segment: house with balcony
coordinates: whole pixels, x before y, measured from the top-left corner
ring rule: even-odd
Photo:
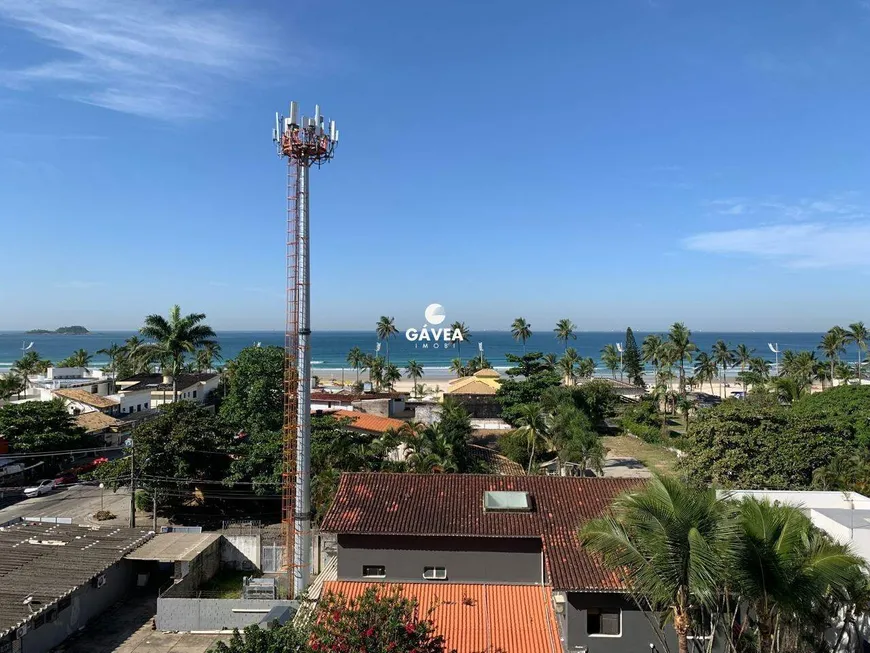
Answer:
[[[122,395],[140,392],[148,399],[142,399],[152,408],[173,402],[173,376],[156,373],[143,373],[124,378],[117,381],[117,394]],[[179,375],[174,379],[179,401],[190,401],[201,404],[205,402],[209,393],[217,389],[220,381],[220,373],[214,372],[205,373],[184,373]]]

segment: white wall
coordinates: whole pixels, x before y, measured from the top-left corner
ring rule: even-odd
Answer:
[[[147,410],[153,407],[152,403],[150,390],[142,390],[127,393],[123,392],[112,396],[120,401],[120,412],[123,414],[128,414],[132,412],[138,412],[141,410]]]
[[[795,506],[802,507],[807,514],[809,510],[830,508],[835,509],[870,509],[870,498],[854,492],[828,491],[786,491],[764,490],[736,490],[729,493],[732,498],[739,499],[745,496],[751,496],[761,499],[765,499]],[[720,491],[720,495],[724,493]]]

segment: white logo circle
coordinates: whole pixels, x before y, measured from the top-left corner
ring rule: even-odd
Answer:
[[[429,305],[425,310],[425,317],[427,322],[433,325],[441,324],[445,319],[445,313],[442,305],[435,303]]]

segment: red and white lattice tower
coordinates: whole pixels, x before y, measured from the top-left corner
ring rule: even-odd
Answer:
[[[277,115],[273,136],[279,155],[287,158],[287,236],[286,253],[287,269],[282,490],[282,520],[285,545],[285,563],[292,578],[293,595],[298,597],[307,587],[311,572],[311,511],[310,490],[311,468],[310,407],[310,347],[309,172],[313,165],[319,166],[332,158],[339,134],[334,121],[325,121],[317,105],[313,117],[299,116],[297,102],[291,102],[289,117]]]

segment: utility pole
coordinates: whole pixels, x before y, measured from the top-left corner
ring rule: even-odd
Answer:
[[[157,493],[156,484],[152,486],[152,504],[153,522],[153,526],[152,530],[157,534]]]
[[[135,449],[134,449],[131,436],[131,452],[130,456],[131,460],[131,466],[130,485],[131,489],[130,506],[130,511],[129,528],[135,528],[136,524],[135,520],[136,504],[135,469]]]

